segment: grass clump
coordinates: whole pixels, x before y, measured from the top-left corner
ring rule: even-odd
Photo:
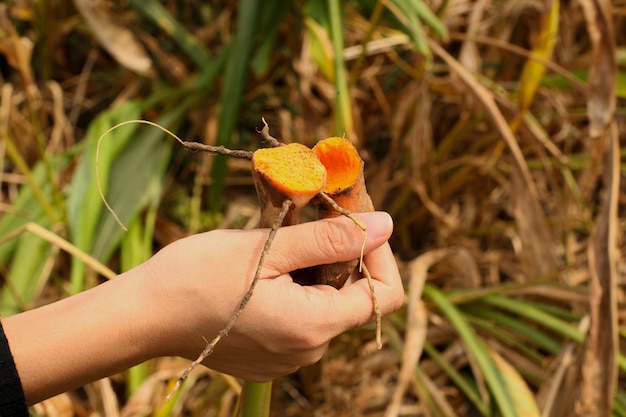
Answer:
[[[224,145],[251,152],[264,146],[255,131],[263,116],[283,142],[312,146],[332,135],[349,138],[365,163],[363,173],[374,208],[390,211],[397,227],[391,241],[407,286],[407,308],[382,320],[384,350],[377,352],[370,328],[340,336],[324,360],[321,383],[287,376],[274,384],[273,410],[282,416],[363,414],[367,415],[493,415],[520,415],[525,400],[532,415],[568,415],[584,387],[599,395],[610,391],[612,415],[626,416],[623,357],[611,349],[615,384],[593,386],[581,376],[590,353],[613,344],[593,333],[604,325],[613,341],[622,342],[623,294],[615,267],[624,244],[605,231],[618,231],[622,215],[615,193],[606,188],[621,170],[612,133],[624,130],[625,17],[615,1],[599,15],[612,24],[597,27],[588,19],[591,3],[505,1],[492,8],[485,2],[365,1],[289,2],[136,2],[102,6],[101,16],[113,16],[146,50],[130,59],[150,58],[150,70],[140,73],[120,62],[110,50],[125,51],[122,45],[102,45],[92,25],[66,0],[43,4],[25,2],[0,6],[1,52],[0,151],[3,155],[1,176],[0,263],[4,278],[0,301],[3,314],[12,314],[93,286],[106,279],[103,270],[119,271],[179,237],[212,227],[255,227],[259,224],[254,185],[248,161],[187,152],[151,126],[129,126],[110,139],[100,164],[106,199],[133,233],[125,238],[98,198],[92,197],[94,137],[120,121],[140,118],[155,121],[199,147]],[[139,405],[156,414],[165,389],[188,364],[165,358],[132,376],[116,375],[108,381],[117,394],[114,406],[129,416]],[[193,377],[196,384],[179,392],[164,414],[232,413],[241,385],[207,370]],[[103,412],[101,384],[63,395],[75,409]],[[596,285],[601,285],[614,311],[603,317],[593,309]],[[525,394],[512,399],[513,388]],[[333,190],[345,184],[331,180]],[[599,44],[593,30],[602,30]]]

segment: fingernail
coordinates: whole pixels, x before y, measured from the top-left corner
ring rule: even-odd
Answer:
[[[383,238],[388,239],[393,230],[393,220],[389,214],[385,212],[380,211],[378,212],[359,213],[358,216],[363,222],[367,228],[368,238],[373,239]]]

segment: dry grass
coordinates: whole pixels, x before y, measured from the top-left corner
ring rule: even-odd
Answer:
[[[345,4],[345,55],[351,101],[354,140],[365,161],[367,186],[376,208],[391,212],[397,226],[391,242],[407,287],[407,307],[383,321],[384,350],[376,351],[372,326],[337,337],[319,369],[282,378],[275,385],[273,416],[479,416],[482,412],[441,364],[446,363],[470,381],[480,401],[488,405],[491,388],[467,342],[435,299],[421,295],[423,287],[442,289],[482,341],[523,376],[543,415],[572,415],[566,396],[583,388],[582,361],[590,347],[537,319],[506,310],[499,297],[525,304],[584,331],[599,327],[589,306],[594,270],[589,256],[597,246],[595,227],[602,220],[606,142],[590,135],[589,98],[590,69],[596,61],[583,8],[580,2],[562,1],[554,52],[544,57],[538,47],[548,1],[477,1],[454,0],[424,2],[439,13],[449,37],[443,40],[429,31],[431,58],[425,58],[387,15],[374,27],[358,1]],[[95,41],[90,28],[67,0],[42,6],[26,0],[0,4],[0,64],[2,87],[0,106],[2,219],[23,216],[73,243],[66,198],[88,127],[107,107],[137,99],[142,103],[141,116],[152,121],[170,113],[186,96],[196,97],[174,129],[185,139],[216,144],[222,76],[206,89],[190,82],[201,66],[179,44],[131,7],[119,5],[109,12],[142,44],[152,63],[145,76],[124,68]],[[334,134],[335,88],[326,68],[333,48],[322,29],[306,29],[307,10],[291,5],[277,28],[277,40],[264,70],[263,65],[248,73],[231,147],[255,149],[262,145],[255,130],[264,116],[280,140],[310,145]],[[159,409],[167,388],[188,364],[166,357],[149,363],[147,376],[133,396],[126,394],[127,375],[118,375],[35,406],[35,412],[50,415],[168,415],[213,416],[230,415],[238,398],[239,382],[208,370],[195,370],[175,401]],[[253,228],[259,223],[248,162],[230,159],[223,195],[224,209],[216,211],[206,198],[215,184],[213,156],[186,153],[174,145],[167,162],[153,236],[154,246],[160,247],[187,234],[214,227]],[[23,310],[67,295],[71,265],[68,255],[53,245],[41,255],[41,266],[25,271],[35,277],[25,292],[12,288],[11,265],[19,260],[11,250],[2,255],[3,300],[21,293],[17,306]],[[204,6],[187,1],[167,3],[170,11],[215,61],[236,27],[238,1],[213,1]],[[615,98],[615,131],[623,138],[626,127],[626,2],[615,0],[612,4],[619,92]],[[620,207],[610,226],[618,236],[610,291],[617,308],[614,333],[624,345],[623,263],[616,257],[623,252],[623,192],[617,189]],[[25,207],[15,205],[20,187],[43,183],[45,197]],[[626,415],[626,384],[619,374],[617,415]],[[522,74],[529,59],[544,66],[545,76],[532,78]],[[121,270],[118,248],[105,259],[109,268]],[[84,286],[96,285],[100,278],[88,268]],[[39,176],[31,170],[39,160],[48,165]],[[141,63],[142,52],[129,58]]]

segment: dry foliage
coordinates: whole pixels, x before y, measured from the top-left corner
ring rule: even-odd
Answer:
[[[374,11],[356,1],[344,4],[345,59],[352,115],[351,138],[365,160],[365,177],[374,207],[391,212],[396,224],[392,242],[407,289],[407,307],[383,320],[384,349],[377,352],[372,327],[341,335],[333,343],[318,372],[290,375],[275,383],[273,410],[275,416],[489,416],[494,388],[470,345],[476,335],[490,360],[514,384],[525,378],[519,395],[534,405],[527,416],[626,415],[626,381],[616,364],[624,345],[623,191],[620,141],[626,131],[626,2],[621,0],[539,1],[440,0],[424,1],[448,30],[444,39],[425,26],[424,37],[430,56],[418,53],[410,38],[393,24],[396,1],[388,1],[390,12],[377,19]],[[20,188],[33,185],[27,173],[40,160],[48,161],[50,201],[38,201],[58,240],[52,244],[28,299],[19,299],[18,308],[30,308],[65,296],[72,267],[64,245],[74,242],[63,201],[78,165],[77,149],[94,119],[106,109],[131,100],[145,100],[141,116],[152,121],[172,112],[185,98],[197,97],[173,129],[185,139],[217,146],[221,105],[215,94],[227,83],[222,72],[208,92],[188,81],[206,65],[201,54],[188,54],[200,45],[214,60],[233,36],[239,4],[235,1],[167,2],[167,9],[193,36],[191,44],[176,43],[172,35],[139,13],[136,5],[100,3],[105,19],[68,1],[36,3],[18,0],[0,4],[0,141],[3,220],[16,215],[32,218],[15,207]],[[263,115],[281,141],[312,146],[319,139],[334,135],[335,95],[330,34],[297,3],[288,3],[285,19],[276,21],[276,42],[264,65],[261,55],[247,78],[229,147],[253,150],[263,146],[256,131]],[[248,161],[229,159],[221,208],[215,209],[216,157],[172,147],[166,167],[150,246],[161,247],[187,234],[214,227],[254,228],[260,223]],[[149,364],[149,373],[132,396],[126,393],[129,376],[120,374],[38,405],[34,411],[50,416],[229,415],[236,405],[240,382],[206,369],[193,373],[170,405],[162,406],[162,398],[188,363],[164,357]],[[463,336],[436,296],[440,290],[473,331]],[[118,42],[98,43],[105,31],[124,26],[123,36],[133,36],[132,50]],[[1,258],[3,301],[18,290],[12,287],[9,258]],[[524,315],[517,302],[561,320],[556,324]],[[471,381],[473,400],[446,369],[446,365]],[[119,271],[122,260],[117,249],[107,259],[107,267]],[[95,285],[103,278],[90,268],[85,273],[85,286]],[[62,164],[52,158],[72,151]]]

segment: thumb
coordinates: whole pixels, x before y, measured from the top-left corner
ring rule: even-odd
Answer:
[[[367,235],[350,219],[343,216],[285,227],[279,229],[266,259],[265,268],[275,270],[278,274],[286,273],[299,269],[313,266],[357,259],[360,255],[365,236],[367,236],[365,243],[364,251],[365,255],[385,243],[391,235],[393,228],[392,218],[386,212],[371,212],[367,213],[355,214],[366,227]]]

